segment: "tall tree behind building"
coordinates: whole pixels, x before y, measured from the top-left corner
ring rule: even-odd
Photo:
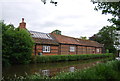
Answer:
[[[54,33],[60,35],[61,35],[61,31],[59,30],[55,30],[50,33]]]
[[[120,56],[120,4],[119,0],[113,0],[112,2],[108,2],[110,1],[112,0],[90,0],[94,3],[92,4],[97,4],[94,9],[97,11],[100,10],[102,10],[102,14],[112,14],[113,18],[107,20],[112,23],[113,23],[113,24],[117,29],[116,30],[116,34],[118,34],[117,38],[119,39],[115,41],[118,41],[117,45],[114,46],[117,48],[119,54]],[[106,2],[104,1],[108,1]],[[116,1],[119,1],[119,2],[118,2]]]
[[[87,40],[88,40],[86,36],[80,36],[80,39]]]
[[[116,53],[116,50],[115,45],[118,44],[120,44],[115,40],[118,40],[116,33],[116,27],[112,26],[106,26],[102,28],[98,33],[88,39],[95,41],[96,41],[100,43],[104,44],[105,50],[109,50],[110,53]]]

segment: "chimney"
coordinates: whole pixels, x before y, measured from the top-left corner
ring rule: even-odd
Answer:
[[[26,23],[24,22],[24,18],[22,18],[22,22],[19,24],[19,28],[23,28],[26,29]]]

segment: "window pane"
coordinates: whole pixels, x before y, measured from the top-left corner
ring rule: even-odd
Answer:
[[[45,51],[45,46],[43,46],[43,51]]]
[[[70,52],[74,52],[75,51],[75,47],[71,46],[70,47]]]
[[[97,53],[98,52],[101,50],[97,49]]]
[[[50,52],[50,46],[43,46],[43,52]]]

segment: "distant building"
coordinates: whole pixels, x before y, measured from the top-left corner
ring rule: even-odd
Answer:
[[[52,33],[45,33],[33,31],[30,31],[28,30],[30,33],[32,37],[35,42],[35,46],[33,48],[33,55],[60,55],[75,54],[101,54],[102,52],[103,46],[104,45],[97,42],[89,40],[84,40],[77,38],[67,36],[63,35],[61,35],[61,31],[56,31]],[[20,23],[19,28],[25,28],[26,30],[26,23],[24,22],[24,18],[22,18],[22,22]]]

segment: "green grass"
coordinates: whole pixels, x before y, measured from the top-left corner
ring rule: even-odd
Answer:
[[[92,80],[99,79],[103,79],[107,81],[108,80],[114,79],[114,80],[118,81],[119,78],[120,80],[120,61],[109,61],[109,62],[96,65],[97,66],[84,70],[79,70],[75,72],[60,73],[60,74],[54,77],[51,78],[54,79],[88,79]]]

